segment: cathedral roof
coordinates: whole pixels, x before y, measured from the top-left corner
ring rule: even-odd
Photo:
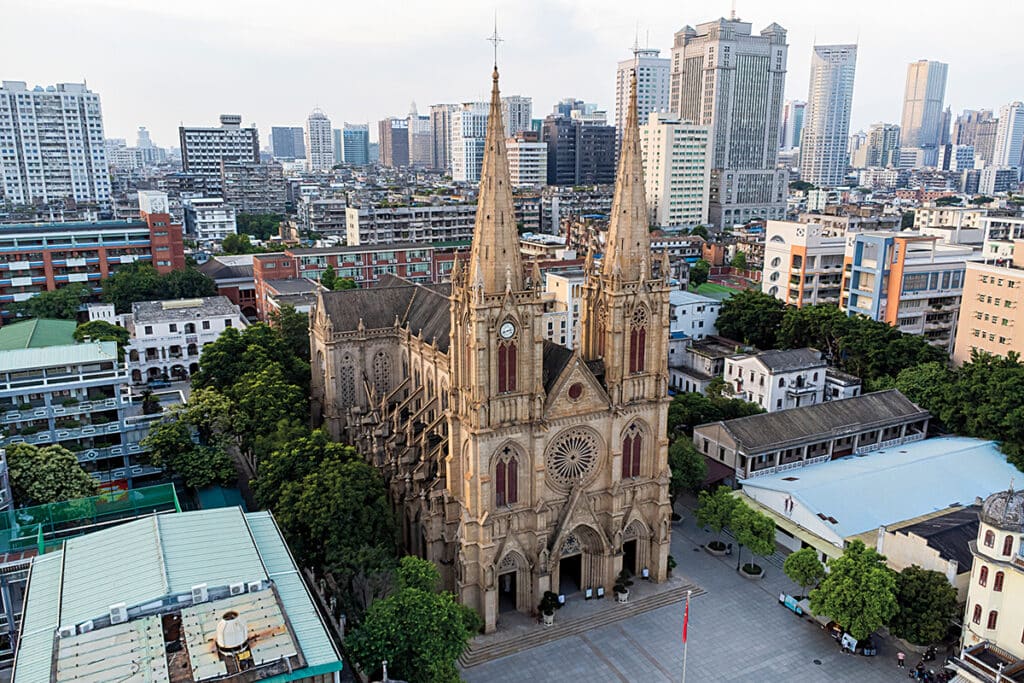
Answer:
[[[549,341],[545,340],[543,354],[543,379],[545,391],[550,393],[556,382],[573,357],[573,352],[569,349]]]
[[[365,288],[322,293],[325,312],[336,331],[352,331],[357,329],[361,319],[366,329],[381,329],[394,327],[396,316],[400,325],[428,341],[435,339],[439,350],[446,352],[449,346],[450,330],[449,299],[450,285],[421,285],[395,276],[384,276],[376,286]]]

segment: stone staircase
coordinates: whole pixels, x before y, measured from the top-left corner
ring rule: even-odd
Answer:
[[[550,642],[569,637],[656,609],[684,601],[688,590],[692,590],[691,598],[703,595],[707,592],[697,585],[687,583],[673,588],[634,600],[624,604],[615,604],[613,595],[608,598],[612,604],[592,614],[560,621],[556,613],[555,624],[547,628],[540,624],[525,634],[511,634],[508,638],[486,643],[471,641],[459,659],[460,666],[467,668],[533,648]]]

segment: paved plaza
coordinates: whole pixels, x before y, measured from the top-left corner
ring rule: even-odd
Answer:
[[[777,603],[780,591],[793,592],[795,586],[782,574],[780,556],[767,559],[767,576],[761,581],[747,581],[735,571],[736,557],[715,558],[698,548],[715,537],[695,527],[690,511],[686,511],[684,520],[674,525],[672,551],[680,564],[676,571],[708,592],[691,600],[687,676],[692,683],[707,681],[848,681],[862,683],[906,680],[906,673],[897,669],[894,645],[882,641],[877,658],[842,654],[837,644],[809,617],[800,618]],[[683,602],[616,622],[461,671],[463,679],[471,683],[582,681],[589,683],[617,683],[682,681],[682,640]]]

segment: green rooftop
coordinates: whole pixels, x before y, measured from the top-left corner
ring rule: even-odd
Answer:
[[[63,345],[70,345],[76,343],[72,336],[78,324],[74,321],[54,319],[33,319],[6,325],[0,328],[0,351],[4,351],[20,349],[41,348]]]

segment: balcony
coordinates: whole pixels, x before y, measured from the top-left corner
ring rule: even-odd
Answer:
[[[751,468],[748,478],[752,478],[774,474],[780,472],[820,463],[827,462],[830,458],[829,454],[825,454],[820,456],[788,462],[777,466],[763,467],[759,469]]]
[[[147,451],[139,443],[123,445],[102,448],[95,448],[83,450],[76,453],[76,457],[80,463],[92,462],[113,457],[122,457],[126,455],[139,454]]]

